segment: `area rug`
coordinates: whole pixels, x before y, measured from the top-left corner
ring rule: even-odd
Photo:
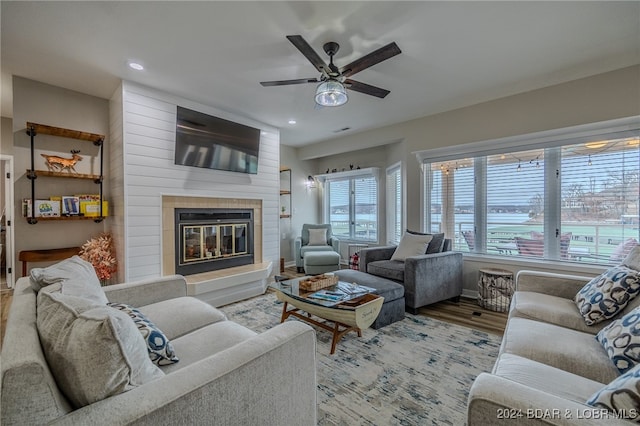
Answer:
[[[407,314],[405,319],[377,330],[370,329],[364,330],[360,339],[355,332],[346,334],[339,343],[335,355],[330,355],[331,333],[316,328],[317,339],[318,425],[463,425],[466,420],[466,406],[469,389],[478,373],[490,371],[497,356],[502,337],[418,315]],[[221,308],[230,319],[257,332],[262,332],[279,324],[282,306],[273,293],[269,293]]]

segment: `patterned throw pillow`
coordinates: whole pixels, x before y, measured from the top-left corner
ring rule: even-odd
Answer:
[[[179,360],[170,341],[160,329],[143,314],[138,310],[129,305],[118,303],[107,303],[110,307],[121,310],[132,318],[145,341],[151,361],[158,366],[173,364],[178,362]]]
[[[604,408],[614,412],[622,414],[626,413],[630,420],[640,421],[640,381],[640,364],[624,374],[618,377],[598,391],[587,400],[587,404],[596,407]]]
[[[629,268],[625,266],[620,265],[611,268],[589,282],[577,293],[574,300],[587,325],[592,325],[613,317],[623,309],[640,291],[640,272]]]
[[[640,306],[627,314],[623,317],[613,322],[604,328],[596,335],[596,339],[601,343],[610,358],[621,373],[625,373],[635,367],[640,361]]]

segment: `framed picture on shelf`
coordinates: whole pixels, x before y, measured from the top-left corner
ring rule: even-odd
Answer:
[[[79,198],[76,196],[62,196],[62,215],[80,215],[79,202]]]

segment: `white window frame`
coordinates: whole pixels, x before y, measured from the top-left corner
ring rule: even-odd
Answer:
[[[376,182],[377,191],[376,196],[377,203],[376,210],[376,233],[377,237],[376,240],[357,238],[353,231],[353,224],[350,228],[350,235],[346,242],[355,242],[378,243],[382,229],[380,221],[380,205],[381,201],[380,192],[380,168],[374,167],[361,169],[317,175],[315,177],[323,186],[323,199],[322,201],[323,223],[330,223],[329,198],[329,192],[326,188],[326,183],[332,181],[361,178],[373,177]],[[353,200],[350,200],[350,216],[353,220],[354,208],[352,204]],[[340,242],[345,242],[342,238]]]
[[[405,190],[402,162],[398,162],[386,168],[386,232],[387,236],[386,240],[388,244],[399,244],[399,240],[402,235],[402,230],[405,229],[405,223],[406,221],[404,213],[405,207],[405,198],[404,194]],[[397,192],[397,185],[391,185],[394,181],[399,180],[399,194]],[[395,229],[399,224],[400,236],[396,236]],[[400,224],[397,223],[398,213],[399,213]],[[399,196],[399,203],[397,202]]]
[[[508,152],[545,148],[551,148],[591,141],[599,135],[605,135],[610,138],[634,136],[640,132],[640,116],[625,118],[534,133],[441,148],[414,152],[421,166],[422,173],[421,216],[424,220],[423,229],[430,229],[430,216],[425,213],[428,198],[425,175],[430,169],[429,163],[450,161],[463,158],[480,157]],[[553,214],[545,216],[545,256],[556,258],[560,248],[555,245],[552,239],[555,234],[555,229],[559,228],[560,212],[549,209]],[[476,200],[476,213],[475,222],[485,222],[474,224],[482,233],[482,227],[486,226],[486,217],[482,218],[478,212],[484,212],[486,208],[486,198],[481,194]],[[555,186],[550,195],[545,195],[545,203],[553,202],[553,197],[560,197],[560,186],[555,182],[546,182],[547,187]],[[559,158],[549,158],[545,163],[545,168],[554,169],[558,168]],[[516,263],[536,262],[536,260],[517,258]],[[476,244],[484,242],[484,235],[477,235]],[[480,177],[482,182],[483,167],[479,167],[480,175],[476,174],[476,180]],[[482,257],[491,255],[473,254]],[[552,175],[547,172],[546,176]]]

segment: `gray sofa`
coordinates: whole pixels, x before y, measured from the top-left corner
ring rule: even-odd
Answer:
[[[134,388],[78,408],[74,407],[55,379],[42,348],[36,322],[36,293],[30,286],[29,278],[20,278],[15,288],[1,354],[1,419],[3,425],[63,424],[88,425],[142,424],[163,425],[190,424],[267,424],[271,425],[300,424],[316,425],[316,406],[315,333],[312,328],[300,322],[292,321],[277,325],[264,333],[258,334],[227,319],[223,312],[186,294],[186,282],[182,276],[170,276],[151,280],[105,287],[104,291],[109,301],[129,304],[139,308],[170,340],[180,361],[174,364],[158,367],[161,377]],[[95,359],[95,369],[105,368],[101,359]]]
[[[390,260],[397,246],[387,246],[361,249],[359,253],[359,270],[369,274],[385,278],[403,284],[406,310],[416,315],[420,307],[449,299],[457,299],[462,293],[463,280],[462,276],[463,266],[463,257],[462,253],[451,251],[451,239],[444,239],[441,251],[417,256],[411,256],[402,261]]]
[[[601,344],[596,340],[595,335],[603,328],[640,305],[640,297],[635,297],[616,317],[588,327],[574,303],[574,297],[592,277],[588,277],[529,271],[520,271],[516,277],[516,290],[511,303],[508,321],[497,360],[491,373],[483,373],[478,376],[471,387],[468,402],[468,426],[493,425],[544,424],[571,425],[632,424],[631,420],[617,418],[605,409],[585,404],[589,398],[620,375]]]

